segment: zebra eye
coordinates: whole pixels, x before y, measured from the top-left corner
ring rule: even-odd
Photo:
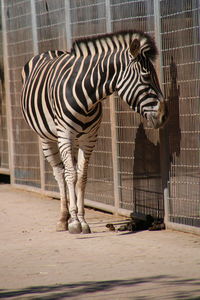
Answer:
[[[151,72],[149,72],[142,74],[142,75],[144,79],[145,80],[149,80],[149,82],[151,78],[150,73]]]

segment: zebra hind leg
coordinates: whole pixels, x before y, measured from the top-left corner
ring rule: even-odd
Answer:
[[[66,190],[66,185],[64,177],[64,167],[62,162],[60,156],[57,144],[57,142],[53,142],[45,141],[42,140],[42,146],[43,152],[45,157],[52,167],[54,176],[58,184],[60,193],[61,212],[59,221],[57,222],[56,231],[64,231],[68,230],[68,222],[70,215],[69,215],[67,199]]]
[[[66,151],[65,156],[64,154],[65,159],[63,159],[65,167],[65,178],[68,188],[70,204],[69,205],[70,217],[68,225],[69,232],[72,234],[78,234],[82,232],[82,227],[77,215],[78,210],[77,207],[77,197],[75,189],[76,184],[77,180],[77,166],[76,151],[71,151],[70,147],[69,146],[68,150],[66,146]]]
[[[61,212],[59,221],[57,223],[56,227],[56,231],[63,231],[68,230],[68,221],[70,217],[69,211],[68,210],[68,206],[66,194],[66,186],[64,176],[64,168],[62,164],[62,162],[60,165],[53,167],[53,172],[54,176],[58,183],[60,192],[61,202]]]
[[[92,151],[92,147],[88,150],[90,151],[84,150],[84,146],[83,149],[79,149],[78,155],[77,172],[76,192],[77,199],[78,215],[78,219],[81,225],[82,233],[86,234],[91,233],[91,232],[90,228],[85,219],[84,201],[85,189],[87,181],[87,175],[89,160]]]
[[[72,140],[64,139],[60,138],[59,145],[60,153],[61,157],[64,167],[64,175],[66,183],[68,188],[69,204],[69,208],[70,218],[68,223],[68,227],[69,233],[76,234],[81,233],[82,229],[81,230],[81,225],[78,219],[77,212],[78,212],[77,205],[77,199],[75,189],[75,187],[77,179],[77,146],[75,145],[74,144]]]

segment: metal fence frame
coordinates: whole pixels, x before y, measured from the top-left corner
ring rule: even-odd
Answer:
[[[12,111],[12,102],[10,92],[11,88],[10,84],[11,82],[9,70],[9,65],[7,31],[7,26],[5,10],[6,3],[5,0],[1,0],[2,18],[2,24],[4,72],[6,96],[7,120],[8,141],[9,149],[9,169],[0,168],[0,173],[11,175],[11,185],[32,191],[36,191],[49,196],[58,197],[58,193],[55,187],[55,191],[47,190],[45,184],[45,177],[44,175],[47,169],[39,143],[39,150],[40,187],[35,187],[28,185],[16,184],[15,180],[14,143],[14,139]],[[127,206],[123,207],[122,191],[123,187],[121,183],[120,162],[119,157],[117,123],[116,101],[114,101],[115,95],[113,95],[107,103],[107,106],[110,112],[109,115],[109,120],[111,136],[112,162],[111,164],[113,171],[111,182],[113,188],[112,203],[105,203],[92,199],[86,199],[85,204],[90,206],[117,214],[125,215],[126,216],[130,215],[131,209],[127,209]],[[170,207],[171,203],[170,194],[170,188],[171,180],[168,167],[169,159],[168,131],[161,129],[159,134],[160,144],[161,167],[162,189],[164,200],[165,222],[168,228],[172,228],[184,231],[188,231],[200,234],[200,228],[197,226],[193,226],[175,223],[172,217]],[[164,75],[162,35],[160,8],[160,3],[165,1],[154,0],[150,3],[153,4],[154,26],[154,34],[160,55],[157,61],[156,66],[161,83],[164,84]],[[38,42],[36,4],[36,0],[29,0],[30,5],[33,48],[33,54],[39,53]],[[64,43],[69,51],[71,47],[73,33],[71,28],[72,24],[71,20],[70,0],[64,1],[65,15],[65,31],[66,35]],[[114,22],[112,19],[112,13],[111,8],[118,5],[119,0],[116,5],[113,0],[103,0],[99,5],[105,6],[105,28],[106,32],[112,32]],[[145,1],[131,1],[134,2],[147,2]],[[159,195],[159,191],[154,193]],[[145,188],[142,193],[145,194]]]

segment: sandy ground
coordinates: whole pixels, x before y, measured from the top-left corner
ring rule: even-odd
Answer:
[[[90,299],[100,300],[109,299],[135,299],[139,300],[153,299],[200,299],[200,236],[170,231],[160,231],[154,232],[146,231],[135,233],[125,233],[107,231],[106,224],[121,219],[116,217],[89,209],[86,212],[88,221],[93,232],[89,235],[71,235],[67,232],[56,232],[55,227],[59,210],[59,201],[28,192],[21,191],[13,188],[9,185],[0,185],[0,295],[1,299]]]

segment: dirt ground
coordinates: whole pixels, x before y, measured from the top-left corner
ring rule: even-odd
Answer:
[[[158,299],[200,299],[200,236],[166,230],[162,231],[144,231],[136,233],[107,231],[106,223],[122,220],[121,218],[89,209],[85,212],[93,233],[87,235],[71,235],[67,232],[55,232],[55,226],[59,213],[59,201],[28,192],[21,191],[13,188],[9,185],[0,185],[0,294],[0,298],[5,299],[92,299],[96,300],[115,299],[153,300]]]

